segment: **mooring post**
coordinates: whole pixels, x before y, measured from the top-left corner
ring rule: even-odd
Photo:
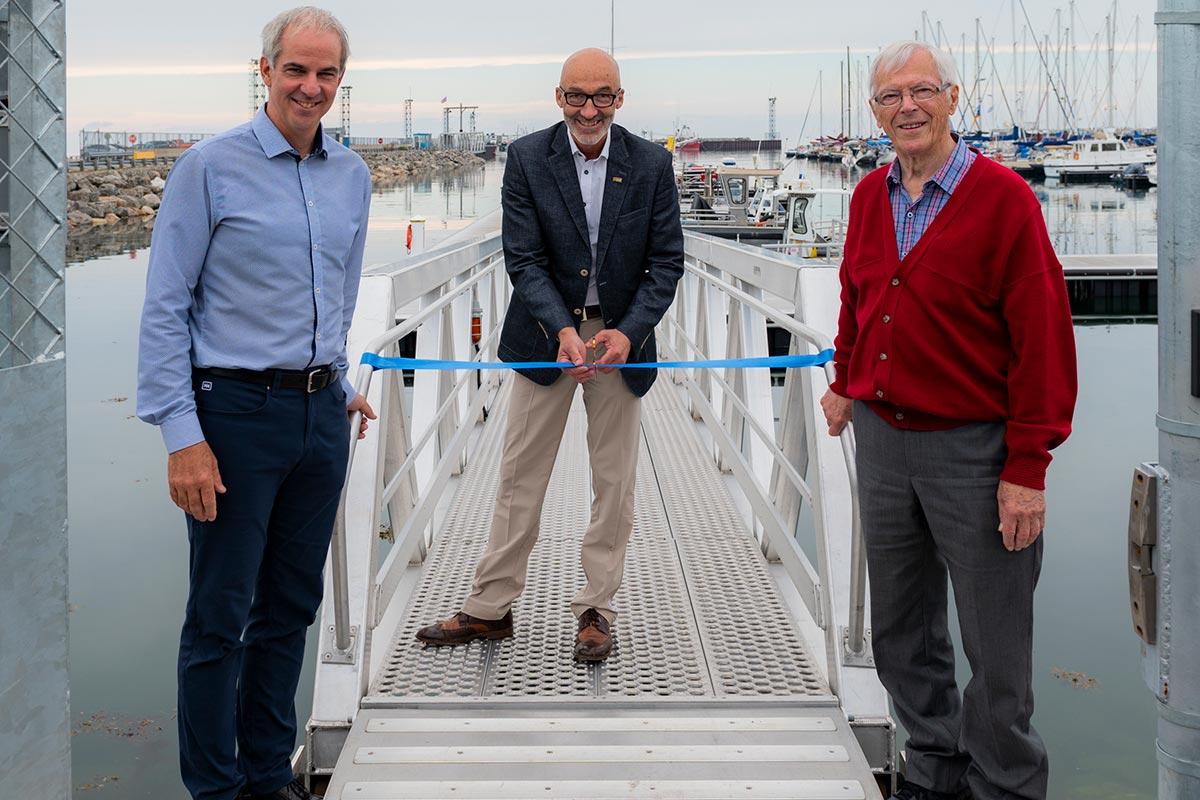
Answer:
[[[1158,38],[1158,158],[1161,163],[1158,205],[1159,381],[1159,461],[1156,469],[1157,517],[1141,544],[1135,543],[1135,524],[1131,524],[1131,590],[1140,571],[1152,570],[1157,591],[1146,594],[1157,601],[1143,635],[1144,676],[1158,700],[1159,715],[1156,752],[1159,765],[1158,797],[1162,800],[1181,800],[1200,797],[1200,637],[1195,612],[1200,605],[1200,452],[1200,386],[1192,380],[1200,354],[1200,326],[1193,328],[1192,316],[1200,306],[1200,229],[1194,223],[1200,194],[1200,105],[1195,100],[1195,83],[1200,64],[1200,0],[1160,0],[1155,20]],[[1134,565],[1135,551],[1143,563]]]

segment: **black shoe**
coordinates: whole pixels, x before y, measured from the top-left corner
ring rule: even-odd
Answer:
[[[899,788],[888,800],[970,800],[971,796],[969,790],[963,790],[959,792],[942,792],[929,789],[903,779]]]
[[[261,795],[256,795],[250,796],[255,800],[323,800],[320,796],[311,794],[304,786],[300,779],[293,779],[290,783],[272,793]]]

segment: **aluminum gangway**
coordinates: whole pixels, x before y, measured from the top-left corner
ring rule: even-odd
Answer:
[[[545,502],[525,592],[514,608],[515,638],[426,650],[414,638],[415,629],[459,610],[489,532],[511,371],[418,372],[412,375],[360,367],[357,381],[381,416],[368,437],[352,447],[351,468],[335,532],[322,614],[312,714],[296,767],[330,798],[876,798],[895,772],[894,726],[870,656],[861,538],[856,529],[852,431],[837,439],[826,436],[817,401],[828,385],[829,371],[795,368],[782,373],[777,414],[768,370],[664,370],[643,403],[635,519],[618,606],[614,654],[601,665],[573,663],[574,623],[568,603],[583,578],[577,555],[591,500],[583,403],[574,404]],[[839,302],[836,264],[802,261],[705,236],[686,235],[686,270],[672,308],[659,327],[660,359],[764,356],[769,335],[790,334],[792,353],[828,348]],[[417,357],[493,361],[509,291],[499,234],[490,234],[398,265],[367,270],[349,343],[352,360],[367,352],[396,355],[399,343],[414,341]]]

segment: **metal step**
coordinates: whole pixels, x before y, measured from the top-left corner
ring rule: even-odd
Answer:
[[[773,701],[648,703],[598,700],[548,703],[491,702],[415,703],[409,708],[365,708],[354,724],[325,797],[335,800],[368,800],[560,798],[591,800],[626,798],[686,798],[690,800],[789,798],[880,800],[880,796],[848,724],[837,706]]]

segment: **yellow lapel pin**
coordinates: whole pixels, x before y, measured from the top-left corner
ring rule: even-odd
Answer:
[[[624,179],[620,176],[615,176],[613,177],[612,178],[612,182],[617,183],[622,183]]]

